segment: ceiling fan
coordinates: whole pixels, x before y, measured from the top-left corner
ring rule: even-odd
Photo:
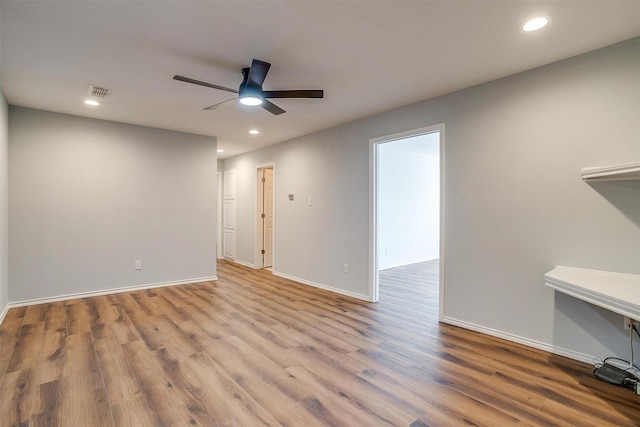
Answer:
[[[262,85],[270,68],[271,64],[257,59],[253,59],[251,67],[242,68],[243,81],[237,90],[201,81],[178,75],[174,75],[173,79],[185,82],[230,92],[238,94],[239,101],[245,105],[256,106],[258,105],[275,115],[285,113],[285,110],[272,103],[267,99],[278,98],[323,98],[324,94],[323,90],[286,90],[266,91],[262,89]],[[206,110],[213,110],[237,98],[235,98],[204,108]]]

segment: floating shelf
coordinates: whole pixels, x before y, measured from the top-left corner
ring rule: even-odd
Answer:
[[[640,162],[635,162],[626,164],[600,167],[589,167],[581,169],[581,174],[582,178],[585,182],[602,181],[637,180],[640,180]]]
[[[640,275],[608,272],[559,266],[545,274],[545,285],[558,291],[636,320],[640,320]]]

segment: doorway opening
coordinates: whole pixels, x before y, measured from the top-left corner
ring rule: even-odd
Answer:
[[[421,283],[430,288],[437,300],[438,319],[442,319],[444,299],[444,253],[443,249],[444,235],[444,193],[443,189],[444,125],[442,124],[377,138],[371,140],[371,184],[372,190],[370,255],[371,259],[370,286],[371,301],[380,300],[380,288],[388,280],[396,280],[401,276],[408,282]]]
[[[274,227],[275,221],[274,214],[275,210],[274,205],[274,165],[271,163],[264,165],[260,165],[257,169],[257,199],[256,210],[257,214],[256,233],[256,249],[255,264],[256,268],[265,268],[272,269],[274,264]]]

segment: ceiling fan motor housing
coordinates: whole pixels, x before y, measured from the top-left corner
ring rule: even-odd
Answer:
[[[263,98],[262,91],[262,87],[248,81],[248,79],[250,68],[246,67],[241,70],[243,76],[243,80],[239,87],[239,97],[241,100],[245,98],[256,98],[262,100]]]

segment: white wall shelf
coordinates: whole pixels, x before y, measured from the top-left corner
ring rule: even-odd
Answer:
[[[636,180],[640,180],[640,162],[635,162],[626,164],[600,167],[589,167],[581,169],[581,174],[582,178],[585,182],[604,181]]]
[[[545,284],[558,291],[636,320],[640,320],[640,275],[609,272],[559,266],[545,274]]]

